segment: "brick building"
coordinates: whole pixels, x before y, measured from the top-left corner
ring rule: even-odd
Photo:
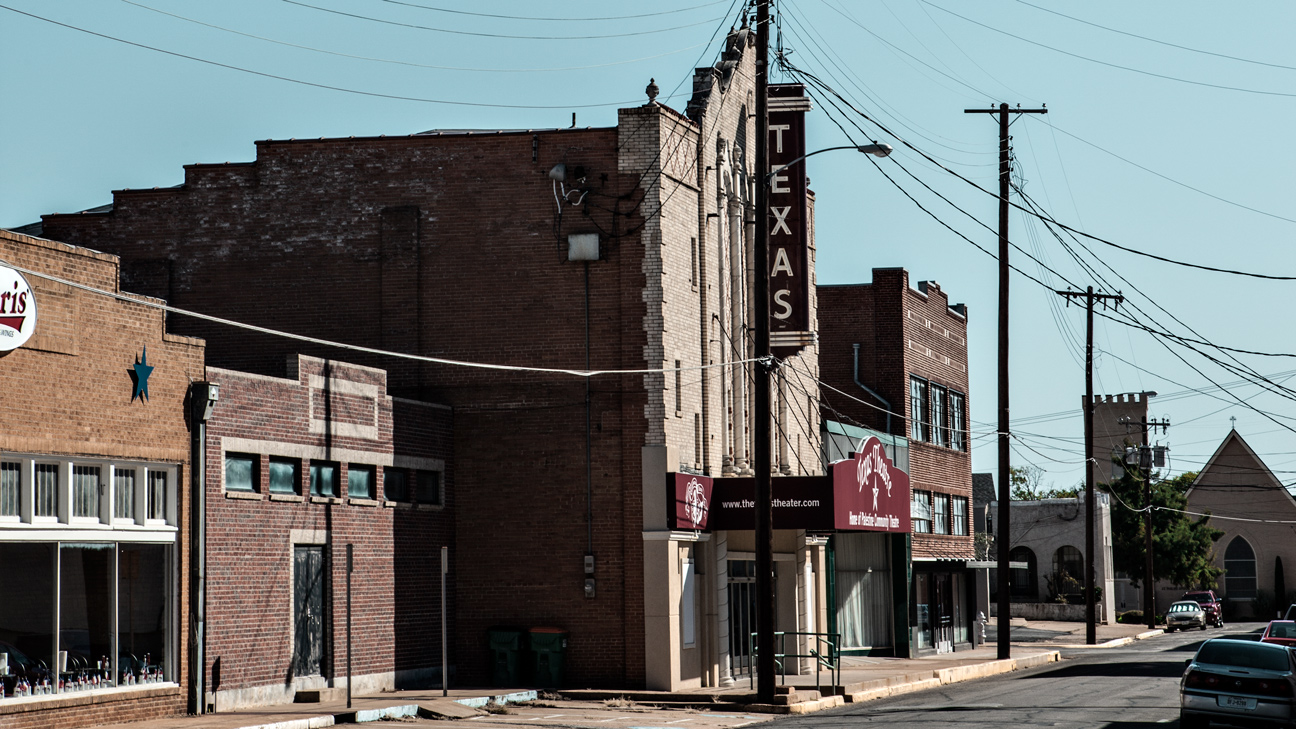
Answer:
[[[188,165],[182,186],[115,193],[112,206],[79,214],[45,216],[44,231],[121,255],[129,284],[185,308],[311,336],[434,359],[401,359],[357,354],[349,360],[388,371],[388,393],[454,407],[456,640],[452,656],[461,682],[482,684],[490,678],[485,636],[492,625],[554,626],[570,630],[566,675],[570,684],[662,688],[726,684],[743,664],[746,639],[731,626],[729,573],[747,575],[751,536],[673,532],[664,524],[666,472],[727,475],[751,472],[750,310],[754,161],[754,55],[749,28],[728,35],[720,64],[697,70],[686,115],[655,102],[620,110],[615,127],[539,130],[437,131],[395,137],[261,141],[253,163]],[[286,353],[337,356],[335,351],[177,316],[173,327],[207,339],[209,364],[282,378]],[[776,468],[785,473],[820,473],[817,428],[800,426],[819,411],[815,392],[785,387],[775,393]],[[801,565],[821,558],[819,545],[800,532],[778,534],[780,558]],[[809,570],[783,583],[788,610],[808,610]],[[812,346],[793,359],[804,376],[817,377],[817,350]],[[632,372],[582,378],[548,370],[588,369]],[[457,366],[448,360],[542,369],[504,371]]]
[[[4,662],[0,722],[5,727],[70,726],[182,715],[187,705],[188,566],[190,433],[185,414],[190,382],[203,379],[203,342],[170,333],[154,300],[120,291],[117,257],[61,243],[0,230],[0,467],[0,658]]]
[[[400,686],[441,681],[439,550],[452,540],[451,415],[448,407],[387,396],[385,371],[299,355],[289,363],[287,379],[208,368],[207,379],[221,388],[206,429],[207,663],[213,682],[207,686],[207,703],[218,710],[293,700],[297,692],[346,687],[347,548],[352,547],[352,687],[354,693],[372,693]]]
[[[901,654],[971,647],[976,589],[966,562],[974,558],[971,513],[972,482],[968,422],[967,313],[963,304],[950,305],[947,295],[934,280],[911,286],[905,269],[874,269],[872,284],[818,286],[821,378],[828,387],[823,394],[824,419],[888,437],[902,453],[894,461],[907,464],[913,496],[913,534],[835,536],[836,577],[847,581],[846,570],[871,575],[890,569],[889,595],[881,594],[883,585],[869,592],[878,596],[849,603],[846,589],[837,588],[838,630],[851,635],[843,626],[858,625],[859,648]]]

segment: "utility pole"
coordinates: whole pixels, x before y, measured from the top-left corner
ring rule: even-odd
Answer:
[[[763,182],[769,171],[768,84],[768,50],[771,0],[756,0],[755,113],[756,135],[755,164],[760,182],[756,187],[756,220],[753,262],[756,273],[754,280],[755,355],[758,361],[755,365],[753,451],[755,486],[755,530],[757,654],[757,692],[760,703],[770,704],[774,701],[776,673],[774,623],[775,602],[773,572],[773,514],[771,472],[770,377],[769,269],[768,262],[769,228],[769,186]]]
[[[1144,481],[1145,535],[1145,560],[1144,601],[1148,629],[1155,629],[1155,588],[1153,574],[1153,535],[1151,481],[1152,455],[1148,439],[1149,428],[1161,427],[1163,435],[1169,427],[1168,419],[1149,422],[1146,415],[1141,417],[1142,435],[1142,442],[1139,455],[1139,468]]]
[[[998,554],[997,577],[997,637],[998,659],[1010,659],[1011,647],[1009,636],[1010,612],[1008,544],[1010,537],[1010,469],[1009,377],[1008,362],[1009,342],[1008,315],[1009,293],[1009,202],[1011,159],[1009,128],[1009,114],[1033,113],[1044,114],[1048,109],[1010,109],[1008,103],[1001,103],[998,108],[980,109],[965,109],[965,113],[986,113],[999,114],[1000,157],[999,232],[998,381],[998,404],[999,408],[998,435],[999,491],[996,546]]]
[[[1096,583],[1095,560],[1095,481],[1093,449],[1094,431],[1093,419],[1094,411],[1093,378],[1093,317],[1095,301],[1122,303],[1124,298],[1119,294],[1095,294],[1091,285],[1086,292],[1056,291],[1069,301],[1073,298],[1084,298],[1086,302],[1086,349],[1084,414],[1086,477],[1086,529],[1085,554],[1086,644],[1096,645],[1095,589]]]

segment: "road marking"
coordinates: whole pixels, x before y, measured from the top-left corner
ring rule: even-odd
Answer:
[[[685,718],[683,719],[666,722],[665,723],[669,725],[672,724],[677,724],[685,722],[692,721],[692,718]]]
[[[630,716],[621,716],[612,718],[600,720],[596,720],[596,723],[603,723],[622,720],[628,720],[634,718]]]

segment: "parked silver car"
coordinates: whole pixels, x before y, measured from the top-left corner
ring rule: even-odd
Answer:
[[[1188,600],[1173,603],[1167,611],[1165,632],[1169,633],[1177,629],[1199,628],[1205,631],[1207,617],[1205,612],[1197,602]]]
[[[1296,719],[1296,667],[1291,650],[1278,645],[1244,640],[1218,638],[1204,642],[1193,659],[1187,661],[1187,668],[1181,680],[1181,702],[1180,725],[1182,729],[1205,728],[1212,719],[1227,722],[1290,724]]]

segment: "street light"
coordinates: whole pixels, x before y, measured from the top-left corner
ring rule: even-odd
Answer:
[[[876,144],[840,146],[817,150],[803,155],[770,171],[765,178],[765,183],[767,187],[774,175],[785,170],[811,156],[830,151],[853,149],[861,153],[872,155],[879,158],[889,157],[893,150],[892,146],[884,143]]]
[[[775,662],[773,562],[773,513],[771,471],[770,389],[772,362],[770,355],[769,247],[769,194],[772,181],[777,174],[813,155],[836,150],[851,149],[881,158],[893,152],[891,145],[874,143],[826,148],[805,154],[770,171],[757,189],[756,237],[753,263],[758,273],[754,281],[755,355],[759,361],[755,369],[753,455],[755,474],[755,555],[756,559],[758,694],[761,703],[772,703],[774,695]],[[768,0],[761,0],[758,4],[758,21],[757,66],[759,75],[766,66],[765,52],[767,43],[764,33],[768,23]],[[756,156],[757,170],[768,166],[768,128],[766,124],[758,124]],[[767,90],[758,77],[757,118],[767,121]]]

